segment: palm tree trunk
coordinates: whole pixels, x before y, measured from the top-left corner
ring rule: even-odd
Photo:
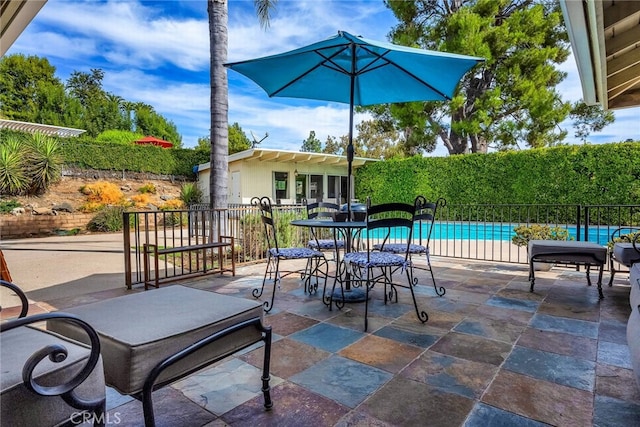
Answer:
[[[227,61],[228,36],[227,32],[228,16],[228,7],[227,0],[208,0],[208,9],[210,40],[210,49],[211,61],[210,70],[211,92],[210,104],[211,114],[211,147],[210,166],[209,203],[212,208],[227,208],[228,152],[228,90],[227,71],[223,64]]]

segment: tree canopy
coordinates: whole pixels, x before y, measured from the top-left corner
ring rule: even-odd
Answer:
[[[55,76],[55,69],[46,58],[14,54],[0,58],[0,115],[8,119],[84,129],[89,137],[95,137],[109,130],[119,130],[154,136],[172,142],[175,148],[181,147],[182,139],[174,123],[157,113],[152,106],[139,102],[130,102],[115,94],[105,91],[102,86],[104,71],[100,69],[91,69],[90,73],[74,71],[65,84]]]
[[[568,132],[559,129],[559,124],[570,116],[581,119],[581,136],[590,130],[598,130],[614,120],[611,114],[605,115],[602,109],[587,111],[563,100],[556,87],[567,75],[557,67],[568,59],[570,50],[561,12],[557,3],[542,0],[428,0],[400,1],[384,1],[400,22],[390,33],[391,42],[426,49],[470,55],[485,58],[486,62],[468,73],[461,81],[456,94],[450,102],[419,102],[369,107],[377,119],[387,127],[396,129],[402,133],[405,153],[429,152],[434,150],[439,139],[443,142],[451,155],[472,152],[486,153],[489,147],[500,149],[523,146],[532,147],[552,146],[561,142]]]

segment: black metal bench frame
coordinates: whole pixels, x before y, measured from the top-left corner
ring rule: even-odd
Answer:
[[[613,231],[610,238],[610,242],[614,242],[614,245],[619,242],[615,242],[616,238],[620,239],[620,243],[632,243],[635,250],[640,253],[640,227],[630,226],[621,227]],[[616,273],[630,273],[630,266],[615,258],[613,247],[609,250],[609,262],[611,275],[608,284],[610,288],[613,284],[614,278]],[[628,237],[623,237],[623,231],[626,231],[630,233],[637,233],[633,239],[629,239]],[[629,267],[627,270],[615,268],[615,263]]]
[[[99,338],[95,330],[87,323],[72,314],[61,312],[44,313],[27,316],[28,310],[28,300],[22,289],[10,282],[0,280],[0,286],[8,288],[18,296],[21,302],[21,310],[18,318],[8,320],[0,324],[0,332],[6,331],[36,323],[52,320],[59,320],[76,324],[86,332],[90,345],[90,353],[85,365],[75,376],[65,383],[47,386],[39,385],[34,378],[34,371],[41,361],[48,357],[52,362],[63,362],[67,357],[67,349],[62,345],[49,345],[42,348],[25,361],[22,373],[24,386],[33,393],[45,397],[60,396],[66,404],[81,411],[89,412],[92,416],[94,426],[105,426],[106,399],[92,400],[81,399],[74,390],[83,383],[93,371],[99,361],[101,348]]]
[[[150,285],[158,289],[160,283],[168,281],[170,278],[161,279],[159,276],[159,256],[164,255],[189,252],[201,251],[204,262],[202,273],[194,273],[198,275],[231,272],[235,277],[235,249],[234,238],[231,236],[220,236],[220,239],[228,239],[228,242],[211,242],[193,245],[181,246],[160,249],[157,244],[146,243],[143,245],[144,261],[144,286],[146,291]],[[208,249],[217,249],[219,267],[208,270],[206,265],[207,253]],[[231,257],[231,268],[225,268],[223,262],[224,258],[223,249],[230,247]],[[154,260],[153,264],[155,272],[154,278],[151,280],[151,263],[150,258],[153,254]],[[187,277],[192,275],[181,276]]]
[[[155,427],[155,418],[152,397],[152,392],[188,376],[214,363],[219,361],[260,341],[264,341],[264,350],[262,384],[261,390],[264,398],[264,409],[272,410],[273,404],[270,393],[270,366],[272,335],[272,330],[270,326],[264,326],[259,316],[231,326],[205,338],[191,345],[161,362],[152,369],[145,381],[142,392],[131,396],[142,401],[145,423],[145,427]],[[207,361],[203,364],[194,367],[180,376],[170,378],[163,382],[157,383],[156,381],[163,371],[190,355],[200,350],[210,344],[235,332],[251,326],[256,327],[262,334],[261,338],[231,352]]]
[[[599,272],[597,285],[600,299],[604,298],[602,290],[602,281],[604,266],[604,262],[599,261],[593,254],[585,252],[580,252],[576,250],[574,253],[554,253],[550,252],[530,257],[529,268],[530,292],[533,292],[535,283],[534,262],[561,264],[572,265],[578,266],[582,265],[586,266],[586,275],[588,286],[592,286],[590,275],[590,267],[593,266],[599,267]],[[573,258],[572,255],[578,257],[593,257],[593,262],[583,261],[579,261]]]

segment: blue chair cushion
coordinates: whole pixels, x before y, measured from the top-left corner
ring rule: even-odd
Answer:
[[[318,244],[320,250],[326,250],[333,249],[337,248],[342,249],[346,246],[344,240],[339,240],[335,241],[332,239],[319,239],[318,241],[314,240],[310,240],[308,243],[308,246],[313,249],[318,249]]]
[[[272,247],[269,251],[272,256],[285,259],[301,259],[317,257],[324,257],[323,253],[316,250],[308,248],[281,248],[278,250]]]
[[[404,254],[406,250],[406,244],[386,244],[383,246],[380,244],[376,244],[372,247],[375,250],[397,254]],[[412,244],[409,247],[409,253],[416,254],[424,253],[428,253],[428,248],[422,245]]]
[[[368,257],[367,252],[352,252],[345,254],[344,258],[345,262],[364,268],[373,267],[382,267],[399,266],[406,267],[410,265],[410,263],[400,256],[389,252],[371,252]]]

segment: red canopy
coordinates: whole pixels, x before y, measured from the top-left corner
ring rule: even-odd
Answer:
[[[149,145],[149,144],[162,147],[163,148],[170,148],[174,146],[171,142],[167,141],[151,136],[147,136],[138,140],[134,141],[135,144],[142,145]]]

